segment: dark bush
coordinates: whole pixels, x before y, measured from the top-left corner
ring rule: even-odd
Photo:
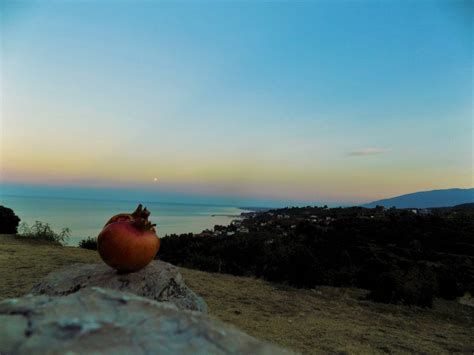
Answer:
[[[88,238],[84,239],[79,242],[79,247],[82,248],[92,250],[97,250],[97,238],[91,237],[89,236]]]
[[[382,274],[379,281],[368,297],[376,302],[391,303],[398,303],[408,305],[414,305],[424,307],[431,307],[433,299],[437,292],[437,284],[435,274],[428,268],[424,266],[417,265],[410,268],[406,273],[399,270],[394,270],[390,272]]]
[[[0,206],[0,234],[16,234],[20,219],[14,212],[12,209],[2,206]]]
[[[418,265],[411,268],[405,275],[404,281],[402,285],[401,297],[400,297],[403,304],[411,305],[415,305],[423,307],[431,307],[435,295],[437,294],[438,288],[436,276],[431,269],[425,266],[420,266]]]
[[[458,277],[454,273],[442,272],[438,275],[438,290],[439,296],[445,299],[449,300],[453,300],[457,298],[463,296],[464,292],[460,286],[460,284],[457,279]]]
[[[389,303],[397,303],[399,297],[397,293],[401,288],[401,279],[400,270],[395,270],[397,271],[386,272],[380,275],[378,280],[369,295],[368,298],[376,302]]]

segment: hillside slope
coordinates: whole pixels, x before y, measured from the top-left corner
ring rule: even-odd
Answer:
[[[404,208],[423,208],[446,207],[454,206],[456,205],[474,202],[474,188],[468,189],[453,188],[453,189],[436,190],[417,192],[394,197],[380,200],[362,205],[362,207],[373,208],[378,205],[389,208],[389,207]]]
[[[391,352],[401,353],[414,352],[422,353],[472,352],[474,348],[474,335],[471,330],[474,325],[474,309],[454,302],[436,300],[433,310],[372,303],[363,299],[366,292],[362,290],[322,287],[311,290],[301,290],[274,284],[257,279],[210,273],[181,268],[186,283],[207,301],[211,315],[238,327],[251,335],[303,353],[319,353],[344,352],[361,354]],[[19,296],[27,292],[38,280],[49,272],[63,265],[77,262],[92,263],[101,262],[96,252],[77,248],[53,246],[35,242],[30,242],[9,236],[0,236],[0,299]]]

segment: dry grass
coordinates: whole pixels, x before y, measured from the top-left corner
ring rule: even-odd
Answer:
[[[366,292],[361,290],[321,287],[315,290],[303,290],[280,286],[256,279],[209,273],[186,269],[181,269],[187,284],[206,299],[210,309],[210,313],[227,322],[235,325],[253,336],[273,342],[285,347],[307,353],[343,352],[364,354],[389,352],[404,353],[408,352],[433,353],[463,352],[472,354],[474,347],[474,309],[457,303],[438,300],[432,310],[401,306],[379,304],[363,300]]]
[[[0,299],[10,297],[15,297],[27,293],[34,284],[45,275],[54,270],[64,265],[72,263],[96,263],[101,261],[97,253],[87,250],[74,247],[65,247],[48,244],[44,242],[24,239],[25,238],[0,235]]]
[[[323,287],[313,290],[301,290],[277,285],[256,279],[209,273],[181,268],[182,273],[188,285],[205,299],[212,315],[236,326],[254,336],[303,353],[325,353],[344,352],[358,354],[391,352],[400,353],[443,353],[456,352],[471,353],[474,349],[474,308],[447,301],[436,301],[434,309],[429,310],[410,307],[378,304],[362,300],[365,292],[360,290]],[[0,299],[24,294],[44,275],[62,265],[77,262],[100,262],[96,252],[76,248],[55,246],[34,242],[29,242],[9,236],[0,236]]]

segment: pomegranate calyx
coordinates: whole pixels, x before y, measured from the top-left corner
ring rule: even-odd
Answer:
[[[155,232],[155,228],[156,224],[152,224],[148,219],[149,215],[150,217],[150,212],[146,209],[148,208],[143,208],[142,204],[139,204],[135,211],[131,214],[132,218],[132,224],[136,227],[142,230],[149,230]]]

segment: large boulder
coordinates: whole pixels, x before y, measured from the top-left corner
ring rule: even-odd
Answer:
[[[72,264],[50,273],[29,291],[33,294],[58,295],[67,295],[76,292],[81,289],[94,286],[128,292],[160,302],[170,302],[174,304],[180,309],[192,310],[207,313],[207,306],[204,300],[193,292],[184,282],[180,273],[176,267],[168,263],[156,260],[140,271],[132,273],[121,274],[104,264]]]
[[[94,287],[90,287],[64,297],[39,295],[41,296],[28,295],[17,299],[8,299],[0,302],[0,354],[99,354],[104,353],[125,354],[285,354],[289,352],[253,338],[238,330],[198,312],[178,310],[175,305],[168,303],[160,303],[128,293]]]

